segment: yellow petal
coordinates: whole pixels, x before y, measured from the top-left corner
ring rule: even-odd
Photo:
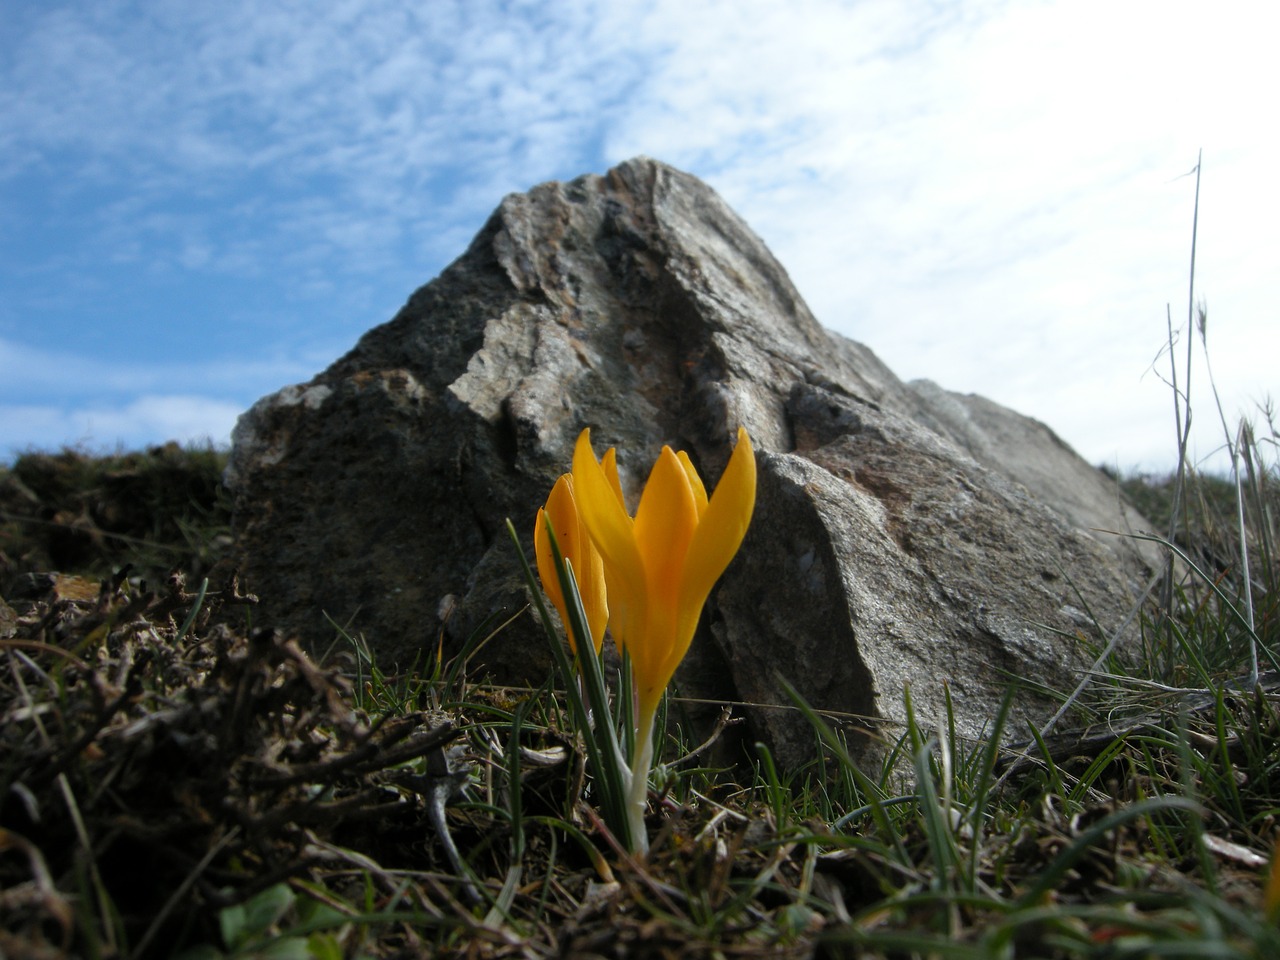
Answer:
[[[539,510],[535,532],[535,551],[539,573],[545,591],[561,616],[571,648],[577,653],[577,639],[570,626],[566,601],[561,589],[545,521],[549,518],[562,554],[572,568],[594,646],[600,650],[607,621],[608,612],[601,560],[589,538],[576,506],[571,476],[565,473],[557,480],[548,499],[546,508]]]
[[[607,597],[602,560],[590,537],[577,505],[571,475],[565,474],[553,490],[548,506],[553,515],[559,512],[563,519],[555,524],[562,551],[571,564],[587,620],[587,625],[597,652],[601,649],[608,616]],[[562,527],[567,531],[566,535],[559,534]]]
[[[601,459],[601,467],[619,504],[626,514],[626,506],[618,472],[615,448],[610,447]],[[624,627],[616,627],[614,631],[615,639],[621,649],[625,647],[625,636],[629,633],[634,636],[634,631],[629,631]],[[606,592],[611,592],[618,597],[618,605],[625,604],[621,597],[628,591],[624,585],[609,588]],[[603,573],[605,585],[613,583],[620,578],[607,566]],[[630,608],[633,615],[644,609],[633,603]]]
[[[753,513],[756,491],[756,468],[753,450],[746,429],[739,428],[737,445],[700,521],[688,551],[683,574],[679,604],[679,623],[676,634],[691,638],[703,605],[711,588],[735,555],[744,537]]]
[[[677,455],[683,468],[688,476],[697,507],[699,518],[705,512],[708,500],[704,485],[701,479],[686,452],[680,450]]]
[[[587,624],[597,653],[601,650],[609,616],[606,583],[603,560],[590,538],[584,523],[579,520],[579,541],[582,554],[574,566],[574,571],[587,620]]]
[[[685,469],[669,447],[664,446],[648,477],[635,519],[635,538],[643,561],[646,581],[646,617],[643,634],[627,642],[642,706],[652,703],[654,697],[660,698],[680,658],[674,655],[677,608],[686,554],[698,522],[696,504]]]
[[[645,612],[645,582],[644,567],[634,534],[633,525],[617,493],[591,449],[589,430],[583,430],[575,447],[573,462],[574,489],[580,515],[592,541],[603,559],[608,585],[610,614],[613,621],[615,634],[624,645],[639,631]]]
[[[601,465],[620,505],[622,505],[625,513],[625,501],[621,485],[616,462],[616,449],[611,447],[601,460]]]
[[[544,591],[565,621],[563,596],[554,563],[549,537],[546,529],[547,513],[544,508],[539,508],[535,524],[534,537],[536,564]]]
[[[534,552],[538,558],[538,575],[543,583],[543,590],[560,615],[571,650],[576,653],[577,645],[568,621],[568,614],[556,567],[556,558],[552,552],[552,541],[547,533],[547,520],[552,526],[563,558],[572,563],[576,556],[579,525],[570,487],[570,476],[562,473],[547,498],[547,507],[538,510],[538,524],[534,528]]]
[[[546,512],[551,519],[558,543],[564,556],[572,560],[580,555],[580,537],[578,512],[573,494],[571,475],[563,474],[558,478],[548,498]]]
[[[688,547],[698,525],[697,507],[687,474],[679,459],[669,447],[664,446],[648,477],[634,521],[635,538],[644,564],[650,602],[674,609],[678,598]]]

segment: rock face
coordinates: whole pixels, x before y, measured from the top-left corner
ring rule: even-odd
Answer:
[[[785,704],[776,676],[784,676],[818,707],[857,716],[895,738],[907,683],[922,724],[939,722],[948,683],[962,733],[980,735],[1011,677],[1069,689],[1101,636],[1085,609],[1107,630],[1122,620],[1145,573],[1143,559],[1126,541],[1089,532],[1091,528],[1123,529],[1125,519],[1115,486],[1034,421],[983,400],[901,382],[868,348],[823,330],[762,242],[706,184],[644,157],[610,171],[507,197],[462,256],[315,380],[261,399],[238,423],[227,480],[234,493],[241,569],[269,617],[323,647],[337,634],[326,617],[365,638],[386,668],[432,654],[441,635],[448,656],[490,616],[512,616],[527,602],[503,520],[511,516],[529,544],[535,510],[570,462],[574,439],[589,424],[598,453],[616,445],[624,482],[635,494],[663,443],[686,449],[710,485],[723,469],[736,428],[745,424],[757,449],[759,486],[755,518],[741,551],[711,596],[701,632],[677,680],[685,695]],[[471,674],[541,683],[550,663],[534,621],[526,614],[501,630],[472,663]],[[785,762],[807,754],[813,735],[792,710],[749,710],[756,730]],[[1046,702],[1029,694],[1017,706],[1026,719],[1045,715]]]

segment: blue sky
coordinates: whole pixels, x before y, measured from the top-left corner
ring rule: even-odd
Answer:
[[[1173,462],[1172,395],[1152,367],[1166,335],[1166,308],[1185,326],[1194,162],[1204,147],[1197,291],[1209,303],[1208,354],[1228,418],[1250,413],[1276,389],[1280,334],[1280,179],[1277,170],[1275,14],[1256,2],[796,0],[785,2],[432,0],[6,1],[0,23],[0,457],[31,447],[131,448],[168,439],[225,441],[237,415],[262,395],[320,372],[461,253],[503,195],[647,154],[697,174],[718,190],[770,245],[824,325],[872,347],[902,379],[929,378],[952,390],[979,393],[1045,421],[1091,462],[1160,470]],[[1196,455],[1210,458],[1223,437],[1201,360],[1192,374]]]

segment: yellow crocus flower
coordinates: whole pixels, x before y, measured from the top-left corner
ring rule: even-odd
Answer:
[[[537,514],[534,539],[537,567],[544,591],[560,614],[571,649],[577,654],[577,639],[573,635],[553,557],[546,524],[549,518],[562,554],[571,566],[577,583],[593,645],[599,654],[609,615],[602,559],[591,540],[577,508],[571,474],[564,474],[558,479],[549,496],[545,508],[540,508]]]
[[[756,472],[753,450],[746,430],[739,428],[737,445],[711,499],[688,456],[664,446],[649,475],[634,518],[626,513],[611,450],[603,465],[594,457],[588,429],[580,434],[573,457],[573,484],[580,516],[604,562],[612,633],[621,648],[630,656],[637,697],[636,752],[631,767],[632,781],[631,800],[643,839],[642,812],[652,749],[652,725],[663,693],[688,649],[709,591],[737,552],[749,524],[755,502]]]

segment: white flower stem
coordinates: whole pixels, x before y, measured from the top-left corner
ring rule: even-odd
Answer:
[[[649,774],[653,759],[653,735],[656,712],[656,705],[649,707],[642,706],[638,720],[631,764],[631,777],[627,797],[627,814],[633,852],[644,854],[648,852],[648,839],[644,816],[647,799]]]

